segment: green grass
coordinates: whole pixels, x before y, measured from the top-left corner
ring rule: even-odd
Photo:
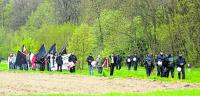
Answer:
[[[188,72],[186,69],[186,79],[184,80],[178,80],[177,77],[177,73],[175,70],[175,78],[165,78],[157,77],[156,74],[156,70],[153,71],[150,77],[147,77],[146,74],[145,69],[143,67],[139,67],[137,71],[132,70],[128,71],[126,67],[121,67],[123,68],[119,71],[120,70],[115,70],[114,72],[114,76],[110,77],[109,74],[109,70],[108,68],[104,68],[103,73],[104,74],[100,75],[97,73],[97,69],[95,69],[95,73],[94,76],[101,76],[108,77],[112,79],[113,78],[139,78],[144,79],[157,80],[167,82],[175,82],[179,81],[183,82],[200,83],[200,69],[198,68],[194,68],[190,70],[192,71]],[[3,63],[1,63],[0,66],[0,71],[7,72],[25,72],[34,73],[38,74],[36,73],[53,74],[76,74],[85,75],[89,75],[89,71],[87,69],[85,70],[76,70],[76,73],[70,73],[65,70],[62,72],[53,71],[55,72],[42,71],[44,72],[40,71],[35,71],[31,70],[27,71],[15,70],[8,70],[8,68],[7,64]],[[86,66],[85,68],[87,68]]]
[[[25,94],[28,96],[199,96],[200,94],[200,89],[190,89],[188,90],[176,90],[160,91],[147,92],[143,93],[119,93],[115,92],[100,94]]]

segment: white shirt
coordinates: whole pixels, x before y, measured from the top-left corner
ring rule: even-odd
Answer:
[[[114,63],[114,57],[111,57],[111,63]]]

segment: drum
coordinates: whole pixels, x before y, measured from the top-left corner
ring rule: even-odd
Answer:
[[[158,66],[162,66],[162,61],[158,61]]]
[[[134,56],[133,61],[137,61],[137,58],[135,57]]]
[[[181,67],[177,67],[177,71],[180,72],[181,72]]]

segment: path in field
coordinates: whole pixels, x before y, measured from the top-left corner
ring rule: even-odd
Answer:
[[[57,74],[49,75],[51,74],[23,73],[16,73],[0,72],[0,93],[1,95],[12,94],[18,94],[45,93],[64,93],[69,94],[73,93],[80,94],[99,93],[114,92],[145,92],[159,90],[165,90],[181,89],[200,88],[200,84],[195,84],[179,82],[167,83],[165,82],[148,80],[129,78],[125,79],[119,78],[112,79],[103,77],[98,77],[79,75]]]

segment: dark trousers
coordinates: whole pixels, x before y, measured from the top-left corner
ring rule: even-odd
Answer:
[[[146,73],[147,77],[151,75],[151,72],[152,68],[150,67],[146,67]]]
[[[57,64],[57,71],[63,72],[62,71],[62,64]]]
[[[185,79],[185,68],[181,68],[181,72],[179,72],[178,73],[178,78],[181,79],[181,74],[182,72],[182,79]]]
[[[11,69],[12,64],[13,63],[9,62],[9,69]]]
[[[162,66],[157,66],[157,76],[159,76],[163,77],[164,75],[164,67]]]
[[[115,65],[111,64],[110,69],[110,76],[113,76],[114,70],[114,66]]]
[[[101,74],[102,74],[103,67],[97,67],[98,69],[98,73]]]
[[[74,66],[70,68],[70,72],[73,73],[75,72],[75,66]]]
[[[129,71],[131,68],[131,62],[129,62],[127,63],[128,69]]]
[[[137,70],[137,66],[138,66],[137,62],[133,62],[134,71],[135,70]]]
[[[170,72],[173,79],[174,77],[174,67],[167,67],[166,77],[167,77],[168,79]]]
[[[47,70],[50,71],[50,65],[51,64],[47,63]]]
[[[42,62],[40,65],[40,71],[44,71],[45,70],[45,66]]]
[[[116,68],[118,70],[122,69],[121,68],[121,63],[117,63]]]
[[[28,64],[22,64],[22,70],[28,70]]]

